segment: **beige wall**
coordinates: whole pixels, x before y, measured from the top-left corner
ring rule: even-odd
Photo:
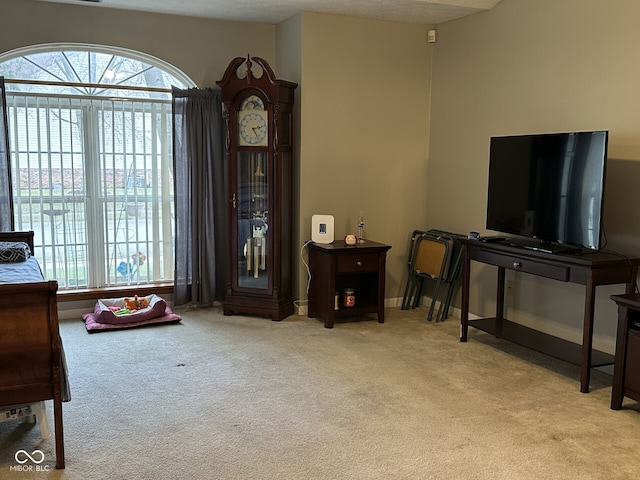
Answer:
[[[275,65],[275,26],[265,24],[229,22],[110,9],[92,6],[52,3],[33,0],[2,0],[2,14],[0,18],[0,52],[35,44],[62,42],[74,42],[116,46],[143,52],[159,58],[182,70],[200,87],[215,87],[215,81],[221,78],[230,60],[235,57],[249,54],[263,58]]]
[[[426,227],[426,164],[428,144],[431,48],[426,41],[427,28],[423,26],[310,13],[302,15],[301,81],[300,232],[301,243],[309,239],[312,214],[332,214],[335,218],[335,234],[339,242],[346,233],[357,233],[360,211],[364,217],[366,238],[392,245],[387,258],[387,299],[402,297],[403,284],[406,278],[406,250],[410,230]],[[306,292],[306,274],[300,269],[300,292]]]
[[[306,288],[299,288],[300,283],[300,277],[306,278],[306,273],[302,272],[302,263],[300,258],[298,246],[305,242],[300,238],[298,228],[300,213],[300,154],[301,120],[302,48],[302,15],[297,15],[277,25],[276,30],[276,56],[278,67],[277,76],[297,83],[298,87],[295,92],[294,117],[294,136],[297,140],[293,146],[294,150],[293,179],[294,186],[293,193],[294,200],[293,205],[293,214],[294,218],[293,231],[294,259],[293,263],[294,273],[294,300],[306,300]]]
[[[434,53],[431,123],[431,143],[428,176],[427,216],[429,223],[462,232],[473,230],[484,231],[489,138],[493,135],[578,130],[609,129],[610,136],[605,205],[605,223],[609,248],[630,255],[640,255],[640,223],[634,208],[639,204],[640,158],[640,93],[637,80],[640,76],[640,30],[636,22],[640,17],[640,3],[621,0],[504,0],[491,11],[440,25]],[[510,297],[509,317],[576,341],[580,339],[584,287],[508,273],[515,286],[515,294]],[[623,292],[623,287],[600,287],[596,307],[596,346],[613,352],[616,315],[615,305],[608,295]],[[474,267],[471,310],[477,314],[493,313],[494,272]]]

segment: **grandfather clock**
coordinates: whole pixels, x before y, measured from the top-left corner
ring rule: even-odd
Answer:
[[[292,199],[293,135],[292,112],[297,84],[277,79],[267,62],[259,57],[234,58],[227,68],[222,79],[216,83],[220,86],[226,121],[226,153],[228,184],[228,215],[229,247],[228,280],[224,304],[224,315],[232,315],[238,313],[255,314],[280,320],[293,313],[293,280]]]

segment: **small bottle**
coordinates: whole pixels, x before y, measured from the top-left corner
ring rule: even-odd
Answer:
[[[338,310],[339,308],[339,293],[337,292],[335,292],[334,306],[334,310]]]
[[[355,305],[355,299],[354,290],[351,288],[345,288],[344,291],[343,302],[343,306],[346,307],[354,307]]]

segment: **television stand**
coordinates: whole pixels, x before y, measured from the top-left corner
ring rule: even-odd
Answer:
[[[461,239],[463,246],[463,259],[461,325],[460,342],[466,342],[468,338],[468,327],[471,326],[494,335],[580,366],[580,391],[586,394],[589,390],[591,367],[613,364],[613,356],[606,353],[592,350],[595,297],[596,287],[602,285],[625,284],[625,293],[633,293],[640,258],[625,258],[613,253],[599,252],[587,255],[555,254],[515,247],[507,244],[479,242],[475,240]],[[504,318],[505,284],[505,269],[513,270],[560,281],[585,285],[586,289],[585,296],[582,345],[572,343],[512,322]],[[470,270],[472,260],[497,267],[496,317],[469,320]]]

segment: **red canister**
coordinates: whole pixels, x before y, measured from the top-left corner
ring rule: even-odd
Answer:
[[[346,307],[354,307],[355,305],[355,297],[354,290],[351,288],[345,288],[343,294],[343,306]]]

